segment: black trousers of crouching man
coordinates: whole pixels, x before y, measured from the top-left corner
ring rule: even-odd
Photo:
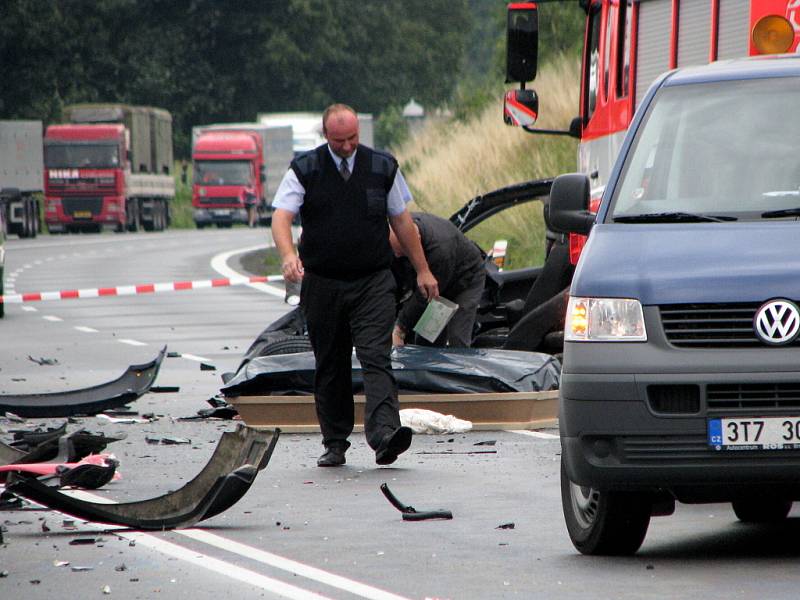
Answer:
[[[338,445],[349,446],[347,439],[354,428],[354,400],[352,388],[351,356],[353,346],[362,368],[366,400],[364,419],[366,439],[371,448],[376,449],[385,435],[400,426],[396,381],[391,370],[391,335],[396,313],[395,280],[388,268],[354,280],[342,280],[323,277],[306,271],[303,278],[301,293],[301,303],[307,322],[310,340],[315,356],[315,404],[325,446]]]

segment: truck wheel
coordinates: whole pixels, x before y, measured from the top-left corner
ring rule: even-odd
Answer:
[[[570,539],[577,550],[584,554],[593,555],[630,555],[635,553],[643,542],[649,525],[652,503],[648,495],[633,493],[604,491],[577,485],[570,481],[566,473],[563,455],[561,465],[561,486],[562,506]]]
[[[126,206],[126,210],[127,230],[130,232],[135,232],[139,231],[141,224],[139,208],[138,202],[135,200],[130,200]]]
[[[166,205],[164,201],[159,200],[156,204],[156,209],[155,222],[154,231],[164,231],[166,228]]]
[[[738,519],[743,522],[750,523],[757,523],[778,522],[787,518],[792,506],[792,501],[780,498],[762,497],[757,498],[749,498],[736,500],[732,502],[732,507]]]
[[[199,231],[200,230],[204,229],[206,225],[205,223],[195,222],[196,227]]]

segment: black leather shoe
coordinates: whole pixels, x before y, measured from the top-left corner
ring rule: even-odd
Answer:
[[[346,448],[339,446],[326,447],[326,451],[318,458],[317,463],[318,467],[332,467],[344,465],[346,462],[345,456]]]
[[[397,457],[404,452],[410,447],[412,436],[412,430],[408,427],[402,426],[386,435],[379,446],[376,450],[376,463],[379,465],[389,465],[396,461]]]

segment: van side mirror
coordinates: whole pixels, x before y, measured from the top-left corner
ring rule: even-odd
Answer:
[[[536,4],[532,2],[512,2],[507,9],[507,44],[506,67],[506,83],[519,82],[523,83],[534,80],[537,70],[538,48],[538,10]]]
[[[594,224],[596,215],[589,212],[590,186],[589,178],[581,173],[572,173],[559,176],[553,182],[550,193],[549,214],[549,223],[553,230],[559,233],[575,233],[587,235]]]
[[[538,96],[534,90],[508,90],[504,96],[504,102],[503,117],[505,124],[512,126],[530,127],[534,125],[538,117]]]

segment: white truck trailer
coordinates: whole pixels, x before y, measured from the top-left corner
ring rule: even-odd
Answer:
[[[39,230],[39,195],[43,192],[44,181],[43,170],[43,129],[41,121],[3,120],[0,124],[0,213],[0,221],[5,222],[5,232],[16,234],[22,238],[35,237]]]
[[[275,112],[273,113],[259,113],[258,122],[272,126],[292,126],[293,148],[295,155],[312,149],[324,143],[325,139],[322,130],[322,112]],[[374,146],[373,123],[372,113],[358,113],[360,143],[372,147]]]

